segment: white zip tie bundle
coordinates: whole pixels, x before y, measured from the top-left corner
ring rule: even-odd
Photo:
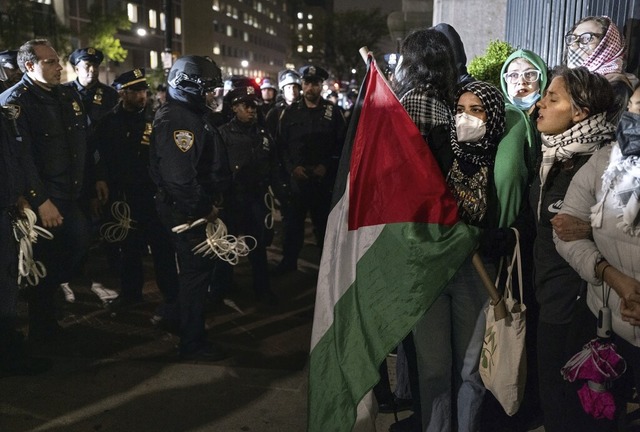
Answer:
[[[275,202],[275,196],[270,185],[267,192],[264,197],[264,201],[267,208],[269,212],[265,217],[264,223],[267,229],[272,229],[274,225],[275,213],[276,213]]]
[[[257,242],[255,238],[251,236],[242,236],[238,237],[228,234],[226,225],[219,219],[212,223],[208,223],[203,217],[190,224],[184,224],[173,227],[172,231],[176,233],[181,233],[196,226],[207,223],[206,230],[206,239],[191,250],[196,254],[200,254],[205,257],[208,256],[216,256],[232,265],[236,265],[241,257],[247,256],[256,246]],[[245,240],[250,239],[254,242],[250,247]]]
[[[13,221],[13,231],[15,239],[19,244],[18,267],[18,283],[20,284],[24,277],[29,285],[34,286],[38,284],[40,279],[46,276],[46,269],[43,262],[33,260],[33,245],[37,240],[38,236],[48,239],[53,239],[53,234],[47,230],[41,227],[36,225],[37,218],[35,213],[31,209],[25,208],[23,211],[25,217],[20,217]]]
[[[136,222],[130,218],[130,207],[125,201],[114,201],[111,206],[111,213],[116,222],[107,222],[100,227],[100,234],[107,242],[112,243],[123,241],[127,236],[129,229],[133,229],[132,223]]]

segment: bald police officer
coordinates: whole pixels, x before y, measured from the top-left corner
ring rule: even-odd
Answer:
[[[167,102],[159,108],[154,119],[150,150],[150,171],[152,179],[157,186],[156,205],[161,220],[168,229],[203,218],[212,223],[217,218],[219,199],[230,185],[231,175],[219,132],[207,119],[207,94],[222,86],[221,71],[211,59],[198,56],[184,56],[177,60],[169,72]],[[178,255],[179,266],[180,354],[184,359],[197,359],[220,360],[226,356],[221,349],[207,340],[205,328],[205,302],[215,263],[211,258],[194,254],[192,248],[206,239],[205,225],[201,225],[181,233],[172,233],[172,239]]]
[[[274,273],[280,274],[296,270],[298,257],[304,242],[304,226],[307,213],[310,213],[317,245],[322,248],[330,207],[331,195],[339,158],[345,135],[345,120],[340,110],[321,96],[322,84],[328,77],[327,71],[319,66],[308,65],[301,68],[300,73],[302,80],[302,99],[285,108],[279,119],[279,125],[277,131],[277,148],[289,180],[291,194],[288,206],[284,214],[284,231],[283,256]]]

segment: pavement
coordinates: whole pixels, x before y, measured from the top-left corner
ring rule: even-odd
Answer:
[[[44,431],[77,432],[97,431],[102,432],[234,432],[294,432],[306,430],[307,408],[307,365],[320,252],[313,242],[310,228],[297,271],[272,279],[273,288],[280,300],[276,306],[257,304],[251,291],[250,266],[244,258],[236,268],[235,286],[225,303],[209,304],[207,318],[208,335],[231,355],[228,359],[213,363],[180,360],[177,354],[178,338],[172,333],[152,324],[151,319],[162,298],[155,284],[152,264],[149,256],[145,260],[144,302],[114,315],[104,308],[96,295],[90,291],[91,278],[101,282],[107,287],[118,289],[118,278],[109,270],[103,248],[93,249],[85,268],[86,275],[70,282],[77,298],[74,303],[66,303],[61,292],[57,301],[60,311],[59,322],[65,330],[65,338],[55,344],[33,347],[33,354],[53,359],[53,367],[41,375],[29,377],[0,377],[0,432]],[[269,262],[275,266],[281,255],[277,239],[269,250]],[[394,415],[380,415],[378,430],[386,431]],[[20,301],[20,323],[26,332],[26,305]]]
[[[225,302],[209,304],[207,318],[208,335],[231,355],[228,359],[213,363],[180,360],[177,354],[178,338],[172,333],[152,324],[151,319],[162,298],[155,284],[150,257],[145,258],[144,302],[115,315],[103,308],[97,296],[90,290],[91,278],[81,277],[71,283],[76,295],[76,303],[66,303],[61,292],[59,296],[60,322],[68,336],[58,343],[33,348],[35,354],[53,359],[53,367],[41,375],[29,377],[0,377],[0,432],[157,432],[302,432],[306,430],[308,357],[315,298],[315,289],[320,252],[313,242],[309,226],[298,271],[272,279],[272,285],[280,300],[276,306],[257,304],[251,289],[250,266],[244,258],[236,268],[235,286]],[[109,271],[103,248],[96,248],[91,253],[85,272],[108,287],[118,288],[118,279]],[[504,413],[499,416],[489,408],[488,423],[482,429],[494,432],[526,430],[515,426],[517,418],[508,419]],[[386,432],[395,419],[393,414],[378,414],[376,425],[377,432]],[[269,261],[273,266],[279,261],[281,254],[277,232],[274,244],[269,250]],[[20,323],[26,329],[26,305],[20,301]],[[394,386],[394,357],[388,357],[390,378]],[[399,419],[407,417],[410,411],[399,413]],[[532,428],[536,432],[544,432],[542,427]]]

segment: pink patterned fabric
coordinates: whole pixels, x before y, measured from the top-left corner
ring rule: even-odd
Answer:
[[[561,370],[564,379],[573,383],[576,379],[583,379],[587,381],[578,392],[581,403],[585,412],[597,419],[605,418],[613,419],[615,412],[615,403],[612,395],[607,390],[611,381],[621,376],[626,370],[626,362],[616,351],[616,345],[605,340],[595,339],[584,345],[582,351],[573,356]]]
[[[594,51],[586,60],[582,66],[586,67],[591,71],[603,75],[614,73],[623,73],[623,64],[624,46],[622,36],[617,26],[608,17],[604,17],[609,21],[609,26],[607,32]]]

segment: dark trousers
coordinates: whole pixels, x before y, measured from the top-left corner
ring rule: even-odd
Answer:
[[[305,181],[292,181],[291,188],[291,198],[283,214],[284,233],[283,250],[283,262],[291,265],[295,265],[304,243],[305,229],[305,220],[308,212],[310,215],[317,244],[322,249],[328,216],[330,211],[331,196],[330,187],[327,182],[312,179]]]
[[[615,421],[603,420],[598,420],[585,413],[580,402],[577,392],[584,384],[584,380],[578,380],[573,383],[566,382],[560,372],[562,368],[571,357],[582,350],[583,345],[596,337],[597,319],[587,306],[584,295],[575,303],[573,317],[571,323],[565,324],[551,324],[539,321],[538,326],[538,344],[537,349],[540,402],[544,417],[545,432],[582,432],[586,431],[595,432],[616,431]]]
[[[10,217],[8,212],[9,208],[2,208],[0,211],[0,319],[11,320],[15,320],[17,313],[18,285],[17,281],[18,257],[18,252],[17,243],[13,235]]]
[[[205,304],[209,284],[211,280],[216,260],[209,257],[195,254],[191,249],[206,239],[205,230],[205,225],[201,225],[181,233],[172,233],[171,238],[177,253],[179,272],[178,276],[179,284],[178,302],[179,312],[180,351],[184,354],[192,353],[199,350],[206,342],[205,319]],[[174,226],[185,222],[179,220],[170,204],[163,201],[158,201],[157,206],[159,217],[166,228],[170,230]]]
[[[47,274],[36,287],[27,287],[27,296],[29,307],[30,334],[34,332],[51,332],[57,325],[54,297],[60,283],[68,281],[69,274],[68,268],[77,268],[82,255],[77,251],[86,251],[89,246],[91,231],[90,223],[77,201],[50,199],[56,206],[64,219],[62,226],[47,229],[55,236],[50,240],[39,237],[34,246],[34,259],[43,263],[46,269]]]
[[[133,228],[129,230],[127,236],[121,245],[121,261],[120,265],[121,295],[128,300],[141,300],[144,281],[144,275],[143,258],[149,245],[151,249],[157,285],[164,297],[166,303],[173,303],[177,300],[178,292],[178,280],[175,250],[171,240],[170,231],[160,222],[153,198],[144,192],[140,195],[131,190],[127,195],[127,201],[131,210],[131,217],[134,221]]]

